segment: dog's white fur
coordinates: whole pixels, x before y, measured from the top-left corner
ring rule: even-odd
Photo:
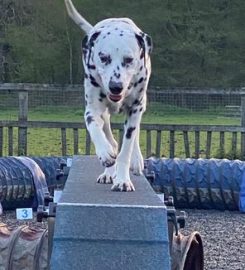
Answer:
[[[146,106],[146,92],[151,70],[151,64],[149,55],[152,49],[151,39],[136,26],[133,21],[127,18],[117,18],[107,19],[100,22],[93,26],[82,17],[75,8],[70,0],[65,0],[66,7],[69,15],[82,30],[87,34],[83,42],[83,61],[85,73],[85,96],[86,104],[85,117],[86,125],[96,149],[96,153],[102,164],[106,167],[104,173],[100,175],[97,181],[99,183],[113,183],[112,190],[117,191],[134,191],[135,189],[130,179],[129,169],[130,169],[136,174],[141,174],[143,167],[143,158],[140,149],[139,142],[140,124],[141,118]],[[125,122],[123,140],[120,152],[118,154],[118,146],[113,136],[110,125],[110,113],[124,112],[127,118]]]

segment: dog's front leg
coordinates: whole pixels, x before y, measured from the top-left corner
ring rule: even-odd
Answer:
[[[104,122],[103,118],[102,117],[102,113],[98,112],[98,110],[95,110],[91,107],[87,106],[86,108],[85,115],[85,120],[87,128],[90,134],[92,140],[95,146],[96,154],[100,160],[103,166],[108,167],[114,165],[117,153],[113,147],[109,142],[103,130]]]
[[[103,113],[102,118],[104,121],[103,130],[108,141],[112,146],[115,154],[119,153],[118,152],[118,145],[115,139],[114,139],[110,124],[110,113],[109,115],[107,108],[106,111]],[[113,179],[115,175],[115,165],[108,167],[106,167],[104,172],[98,177],[97,182],[100,183],[105,184],[109,184],[113,183]]]
[[[142,111],[138,109],[133,111],[135,112],[130,114],[129,114],[127,119],[125,123],[125,127],[123,141],[120,153],[119,154],[116,161],[116,175],[114,179],[113,178],[113,183],[112,190],[115,191],[134,191],[135,189],[130,179],[129,169],[130,167],[130,162],[134,144],[136,136],[138,136],[137,133],[139,133],[140,129],[140,123],[142,115]]]

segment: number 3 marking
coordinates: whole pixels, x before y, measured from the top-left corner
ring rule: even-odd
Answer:
[[[28,216],[28,211],[25,209],[23,209],[22,212],[22,218],[27,218]]]

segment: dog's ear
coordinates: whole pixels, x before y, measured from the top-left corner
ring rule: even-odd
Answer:
[[[144,33],[144,37],[143,37],[145,41],[147,50],[149,54],[152,53],[153,48],[153,44],[151,36],[148,35]]]
[[[135,36],[140,47],[145,52],[143,53],[147,53],[150,54],[152,51],[153,47],[152,38],[148,35],[142,32],[139,34],[135,34]]]
[[[94,45],[94,41],[96,40],[100,33],[101,32],[96,32],[92,34],[90,38],[89,39],[88,35],[85,36],[82,41],[82,47],[83,51],[90,50],[91,50],[91,49]]]
[[[140,57],[143,58],[144,58],[144,62],[145,64],[146,53],[149,54],[152,52],[153,45],[152,44],[152,40],[150,36],[142,32],[143,33],[137,34],[135,34],[135,36],[139,45],[139,46],[142,51]]]
[[[94,45],[95,40],[97,39],[101,32],[99,31],[94,33],[93,33],[90,38],[88,42],[88,46],[90,50]]]
[[[82,48],[84,49],[88,49],[88,35],[87,35],[83,38],[82,43]]]
[[[94,45],[94,43],[97,38],[100,34],[102,32],[96,32],[92,34],[90,38],[89,39],[87,35],[86,35],[83,40],[82,43],[82,47],[84,55],[85,57],[87,54],[88,51],[88,55],[87,59],[86,64],[89,65],[91,56],[91,52]]]

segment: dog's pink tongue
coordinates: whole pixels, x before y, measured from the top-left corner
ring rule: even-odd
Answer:
[[[121,96],[119,95],[110,95],[109,97],[113,102],[117,102],[121,100]]]

